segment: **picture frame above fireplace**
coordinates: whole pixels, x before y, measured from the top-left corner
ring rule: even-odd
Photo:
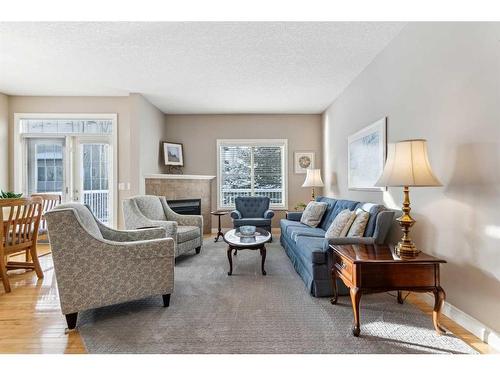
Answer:
[[[164,160],[165,165],[176,166],[184,166],[183,157],[183,146],[181,143],[163,142],[163,146]]]

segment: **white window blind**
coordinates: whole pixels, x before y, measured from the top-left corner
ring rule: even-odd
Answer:
[[[286,140],[218,140],[218,162],[219,166],[218,181],[219,208],[234,208],[234,201],[237,196],[266,196],[270,198],[271,206],[275,208],[286,208],[287,202],[286,188],[287,184],[286,177]]]

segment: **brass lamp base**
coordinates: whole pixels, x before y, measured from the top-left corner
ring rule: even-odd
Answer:
[[[403,210],[403,215],[396,219],[401,227],[403,232],[403,236],[399,243],[395,246],[395,251],[398,256],[402,258],[413,258],[417,256],[420,251],[416,247],[414,243],[409,234],[410,228],[414,225],[415,221],[410,215],[411,208],[410,207],[409,190],[409,186],[404,186],[404,198],[402,212]]]

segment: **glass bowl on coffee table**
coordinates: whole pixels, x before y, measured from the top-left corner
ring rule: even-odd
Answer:
[[[228,245],[227,253],[230,269],[227,275],[232,275],[233,266],[232,263],[232,251],[235,250],[235,256],[238,250],[248,249],[251,250],[259,250],[261,255],[261,271],[263,275],[267,275],[264,268],[266,256],[266,249],[265,244],[271,240],[271,234],[267,231],[260,228],[253,227],[254,229],[250,228],[244,228],[242,234],[241,227],[228,231],[224,236],[224,240]],[[253,226],[245,226],[249,227]]]

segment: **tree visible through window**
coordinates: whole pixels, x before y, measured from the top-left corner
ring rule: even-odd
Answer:
[[[246,143],[242,141],[220,140],[219,145],[219,206],[224,207],[233,207],[235,197],[240,196],[266,196],[270,198],[272,207],[281,208],[286,207],[286,176],[285,169],[286,141],[263,142],[255,141]]]

